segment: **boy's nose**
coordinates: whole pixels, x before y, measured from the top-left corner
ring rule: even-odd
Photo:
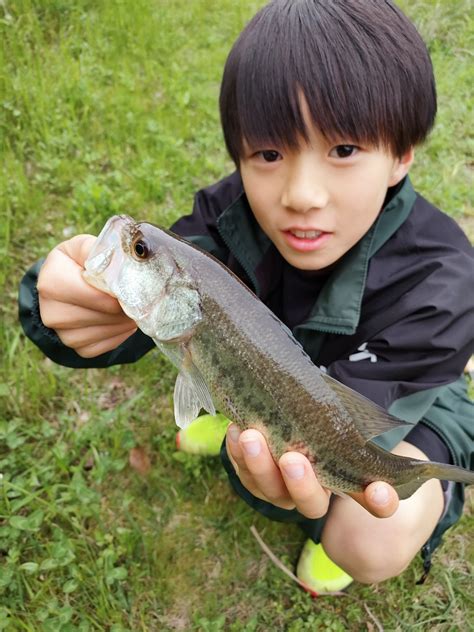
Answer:
[[[300,213],[305,213],[311,210],[323,208],[328,204],[328,190],[321,181],[314,169],[304,169],[293,173],[288,177],[284,187],[281,200],[284,207],[290,210]]]

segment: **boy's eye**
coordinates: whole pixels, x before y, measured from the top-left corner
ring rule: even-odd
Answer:
[[[278,151],[274,150],[264,150],[260,152],[259,153],[259,154],[263,159],[266,162],[274,162],[280,159],[281,155]]]
[[[352,156],[356,153],[358,148],[354,145],[338,145],[331,150],[329,155],[332,157],[343,158],[347,158]]]

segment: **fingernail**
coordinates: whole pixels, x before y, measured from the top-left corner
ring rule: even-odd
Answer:
[[[285,465],[283,469],[289,478],[294,479],[299,479],[303,478],[305,471],[304,465],[298,463],[289,464]]]
[[[249,441],[242,441],[242,445],[245,452],[248,456],[252,456],[253,457],[258,456],[261,450],[260,442],[251,440]]]
[[[233,442],[237,442],[241,433],[239,429],[236,425],[231,425],[228,431],[230,437]]]
[[[372,492],[371,497],[372,501],[377,505],[384,505],[388,503],[389,499],[389,491],[385,485],[377,485]]]

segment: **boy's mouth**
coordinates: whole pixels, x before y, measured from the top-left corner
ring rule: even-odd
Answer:
[[[296,237],[302,239],[314,239],[318,237],[322,234],[322,231],[316,230],[310,230],[306,231],[295,229],[291,229],[287,232],[289,232]]]
[[[286,242],[292,249],[304,252],[316,250],[322,247],[327,241],[331,237],[332,233],[322,231],[316,229],[304,230],[297,228],[292,228],[282,231],[282,233]]]

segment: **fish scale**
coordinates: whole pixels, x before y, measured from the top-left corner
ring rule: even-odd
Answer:
[[[226,353],[221,354],[221,361],[217,363],[204,359],[211,343],[218,349],[221,345],[226,348],[233,347],[232,340],[240,347],[246,342],[233,327],[223,313],[216,317],[224,326],[213,330],[212,342],[207,335],[200,339],[198,332],[193,338],[193,355],[200,367],[210,367],[210,372],[202,368],[215,394],[224,391],[234,404],[231,408],[224,402],[218,401],[220,409],[243,429],[253,427],[263,431],[270,445],[273,456],[277,459],[286,451],[297,447],[306,454],[323,484],[339,491],[355,491],[353,485],[355,480],[358,489],[372,480],[391,479],[397,458],[380,462],[377,446],[366,443],[349,420],[345,410],[338,411],[342,417],[337,434],[330,432],[337,414],[331,393],[325,392],[320,395],[320,401],[328,398],[333,405],[320,403],[316,418],[314,402],[318,392],[325,391],[324,384],[313,384],[311,391],[293,375],[280,370],[280,365],[285,363],[285,359],[269,352],[258,356],[257,362],[253,354],[247,354],[248,360]],[[234,374],[243,368],[251,378],[256,402],[262,403],[262,390],[270,391],[274,397],[267,398],[264,411],[253,406],[251,399],[238,406],[242,398],[241,394],[233,388],[232,381],[226,381],[225,387],[219,384],[223,375]],[[291,430],[291,436],[285,437],[279,420],[284,420]],[[282,334],[277,330],[272,340],[274,348],[278,350],[278,335]],[[218,305],[214,304],[209,312],[216,316],[220,310]],[[375,479],[367,467],[372,465],[377,473]],[[338,458],[327,459],[325,455],[337,452]],[[343,449],[345,445],[351,446],[347,452]],[[218,336],[220,328],[223,336]],[[361,448],[356,451],[357,444]]]
[[[211,255],[171,233],[147,223],[136,223],[128,216],[115,216],[107,222],[85,264],[84,278],[94,286],[116,296],[125,312],[158,346],[180,370],[175,388],[175,414],[178,425],[185,426],[204,408],[210,412],[220,410],[243,429],[253,427],[263,433],[276,461],[287,450],[299,450],[308,457],[321,483],[335,492],[360,492],[371,482],[381,480],[388,482],[397,490],[400,498],[408,498],[424,481],[435,478],[473,484],[474,473],[460,467],[407,458],[386,452],[369,439],[393,428],[406,425],[369,400],[320,371],[285,326],[235,275]]]
[[[293,344],[288,352],[280,355],[279,350],[288,344],[289,335],[278,321],[272,320],[271,327],[259,320],[251,323],[249,335],[244,337],[238,317],[228,318],[221,306],[228,304],[217,296],[217,300],[203,299],[202,306],[205,323],[207,313],[218,323],[211,331],[203,326],[205,333],[202,337],[198,329],[193,337],[193,354],[215,393],[222,389],[233,402],[240,403],[243,398],[242,393],[235,389],[231,379],[223,388],[220,383],[224,375],[236,375],[243,372],[250,377],[251,389],[245,388],[246,400],[241,407],[243,414],[235,415],[235,406],[230,410],[224,402],[219,401],[220,409],[244,429],[251,426],[261,429],[269,437],[273,454],[277,458],[294,445],[299,445],[314,464],[321,464],[321,480],[325,482],[334,477],[324,471],[325,454],[334,451],[336,443],[340,453],[341,443],[350,442],[351,448],[343,462],[350,463],[355,452],[355,446],[365,447],[366,443],[352,423],[346,411],[323,381],[321,372],[312,363],[298,344]],[[247,308],[251,308],[255,300],[253,295],[244,293],[234,314],[248,313]],[[234,354],[235,349],[253,349],[251,341],[256,335],[260,339],[260,348],[266,351],[257,354],[247,352],[244,357]],[[205,281],[201,281],[201,295],[206,296],[215,289],[205,285]],[[286,436],[281,427],[282,423],[291,430],[290,436]],[[328,432],[335,424],[338,428],[338,434]],[[359,462],[368,456],[363,448],[363,454],[359,455]],[[318,401],[317,417],[315,413],[315,401]],[[252,406],[252,398],[258,405]],[[207,352],[212,347],[214,354]]]

